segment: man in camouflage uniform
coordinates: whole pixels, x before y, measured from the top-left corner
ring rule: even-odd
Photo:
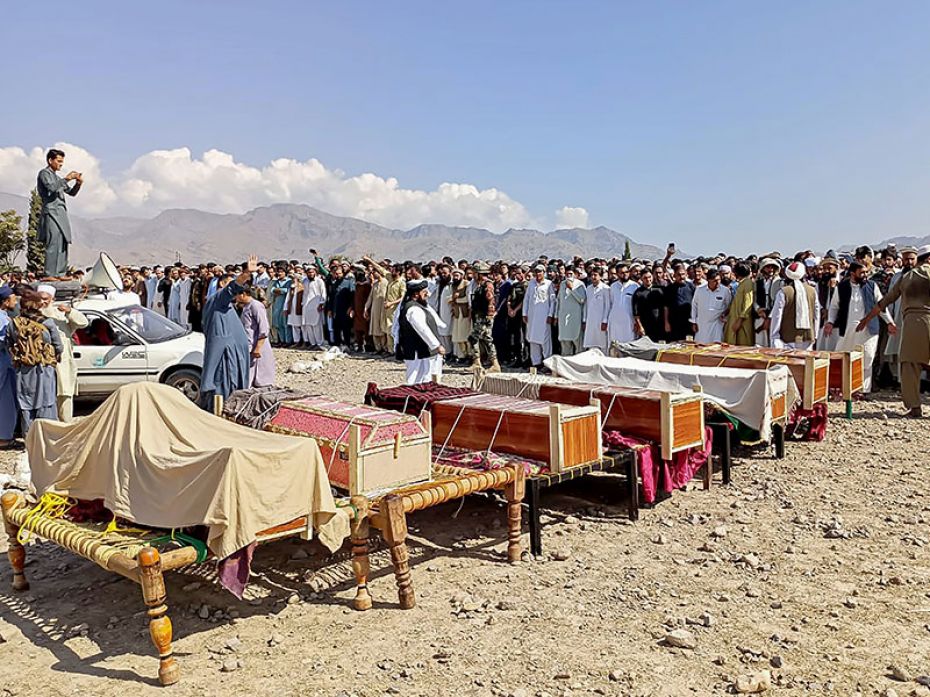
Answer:
[[[493,320],[496,313],[495,302],[495,290],[493,282],[489,279],[490,267],[486,262],[478,262],[474,268],[476,277],[475,290],[471,299],[472,330],[468,338],[468,342],[474,359],[472,368],[482,369],[482,356],[486,357],[490,362],[489,372],[500,372],[500,367],[495,346],[492,337],[492,330]]]

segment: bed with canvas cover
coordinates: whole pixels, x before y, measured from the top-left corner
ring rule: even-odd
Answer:
[[[431,481],[389,491],[378,497],[333,498],[319,449],[313,440],[254,431],[201,411],[176,390],[158,384],[140,383],[120,388],[90,416],[70,424],[38,420],[26,439],[35,486],[41,497],[37,505],[29,505],[21,494],[7,493],[2,500],[4,524],[10,540],[8,555],[13,572],[13,590],[27,590],[24,565],[27,544],[39,537],[140,584],[149,619],[149,631],[160,658],[159,681],[167,685],[179,680],[179,668],[171,650],[172,628],[168,618],[164,580],[165,572],[208,561],[220,561],[220,582],[234,592],[248,581],[249,560],[256,544],[286,537],[316,537],[333,552],[351,535],[357,589],[354,604],[358,610],[372,607],[367,585],[370,526],[381,531],[389,547],[402,608],[415,606],[406,545],[406,514],[477,491],[505,487],[508,499],[508,559],[520,559],[520,506],[524,476],[516,467],[486,473],[439,467]],[[108,523],[87,519],[86,511],[96,507],[112,519]]]

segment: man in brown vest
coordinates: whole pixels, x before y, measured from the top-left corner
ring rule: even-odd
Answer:
[[[805,263],[796,261],[788,265],[785,269],[787,280],[777,294],[772,308],[771,337],[771,347],[778,348],[811,349],[817,337],[820,311],[818,297],[814,288],[803,281],[806,270]]]

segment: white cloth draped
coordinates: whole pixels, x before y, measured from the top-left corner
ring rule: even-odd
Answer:
[[[740,421],[759,432],[764,440],[771,438],[771,396],[787,392],[787,407],[788,411],[798,401],[800,392],[786,365],[777,365],[765,370],[752,370],[739,368],[695,366],[647,361],[633,358],[609,358],[597,350],[590,350],[572,357],[552,356],[543,363],[554,375],[578,382],[595,383],[673,392],[690,392],[696,386],[701,386],[705,399]]]

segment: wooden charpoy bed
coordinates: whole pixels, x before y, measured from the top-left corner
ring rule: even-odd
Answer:
[[[725,344],[698,344],[683,341],[661,349],[656,356],[657,361],[677,364],[756,369],[765,369],[772,365],[787,365],[800,390],[803,409],[811,410],[816,404],[828,401],[830,384],[830,359],[824,352],[737,346]]]
[[[12,570],[12,588],[17,591],[28,591],[29,585],[24,572],[26,549],[19,539],[21,528],[25,527],[33,534],[139,584],[149,619],[149,632],[160,661],[158,675],[161,685],[175,684],[180,678],[180,670],[172,649],[172,624],[169,618],[164,573],[210,561],[204,546],[181,543],[163,554],[154,546],[155,540],[164,537],[165,531],[154,530],[137,533],[132,545],[126,546],[124,534],[118,547],[91,526],[32,513],[22,494],[8,493],[2,497],[2,513],[9,542],[8,557]],[[369,562],[369,534],[372,527],[380,531],[389,549],[401,608],[410,609],[416,605],[406,543],[407,531],[407,514],[482,491],[503,488],[507,501],[508,539],[507,559],[512,563],[521,559],[521,503],[524,496],[525,482],[522,468],[514,467],[482,472],[446,467],[436,467],[431,481],[401,488],[374,500],[358,495],[341,501],[341,509],[351,520],[352,565],[357,587],[353,605],[358,610],[371,609],[372,599],[368,588]],[[305,516],[258,533],[257,542],[264,543],[287,537],[305,536],[310,523]]]

